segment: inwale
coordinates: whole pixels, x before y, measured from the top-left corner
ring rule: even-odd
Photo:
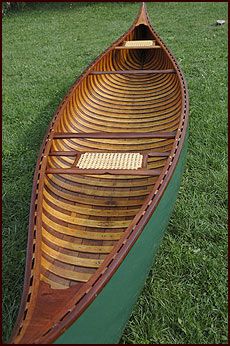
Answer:
[[[183,75],[174,57],[151,26],[144,3],[139,14],[131,28],[96,59],[75,83],[60,105],[51,123],[42,145],[35,173],[31,204],[25,282],[20,310],[11,343],[41,344],[50,343],[117,343],[146,277],[166,227],[178,190],[186,153],[188,113],[188,93]]]

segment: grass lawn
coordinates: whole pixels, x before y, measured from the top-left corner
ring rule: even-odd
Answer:
[[[191,3],[152,3],[146,4],[154,27],[175,55],[183,70],[188,83],[190,99],[190,137],[187,163],[179,195],[167,232],[145,286],[121,339],[123,344],[211,344],[227,343],[227,137],[227,23],[222,26],[214,26],[217,19],[227,19],[227,3],[209,2]],[[139,3],[59,3],[31,4],[22,11],[11,13],[3,18],[3,340],[8,340],[17,315],[23,283],[30,198],[34,168],[43,136],[55,110],[70,86],[82,70],[130,26],[139,9]]]

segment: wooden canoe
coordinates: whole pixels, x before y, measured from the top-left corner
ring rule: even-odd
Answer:
[[[188,113],[188,94],[185,79],[174,57],[151,26],[144,3],[142,4],[139,15],[129,30],[96,59],[74,84],[60,105],[53,118],[42,145],[35,172],[32,194],[24,289],[19,314],[10,343],[41,344],[57,343],[62,344],[78,344],[117,343],[142,287],[166,227],[175,201],[186,156]]]

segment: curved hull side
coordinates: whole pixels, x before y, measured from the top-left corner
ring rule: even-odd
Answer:
[[[116,272],[98,296],[85,311],[54,343],[55,344],[114,344],[118,343],[125,325],[128,320],[146,279],[146,277],[150,269],[162,239],[174,206],[179,188],[182,174],[186,157],[188,137],[188,128],[187,133],[177,166],[169,183],[154,213],[149,221],[146,225],[142,233]]]

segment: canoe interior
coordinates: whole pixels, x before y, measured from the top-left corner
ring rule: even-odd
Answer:
[[[170,167],[176,166],[175,151],[185,135],[178,134],[184,126],[184,118],[186,114],[184,96],[187,92],[182,85],[182,76],[177,65],[149,25],[144,7],[141,14],[129,31],[125,34],[94,62],[73,87],[64,100],[55,116],[38,161],[31,206],[28,254],[25,289],[18,319],[12,339],[12,343],[50,343],[74,321],[68,317],[77,305],[79,316],[89,303],[89,298],[81,306],[81,301],[88,293],[103,274],[110,266],[116,254],[116,245],[125,244],[128,232],[136,227],[136,222],[145,214],[145,210],[149,205],[150,194],[156,194],[164,179]],[[98,158],[84,166],[83,153],[88,153],[92,160],[92,153],[104,153],[111,160],[110,167],[105,170]],[[119,154],[121,169],[115,169],[113,159]],[[138,158],[138,169],[133,169],[133,157]],[[61,326],[55,330],[57,324]]]
[[[88,175],[46,174],[43,194],[41,279],[53,288],[63,289],[76,285],[81,286],[93,275],[125,231],[153,188],[166,161],[174,142],[174,138],[144,138],[140,135],[136,138],[68,138],[54,139],[51,148],[51,152],[98,152],[121,153],[134,152],[142,154],[152,152],[157,154],[147,158],[146,169],[157,169],[159,173],[155,176],[116,175],[108,174],[92,176]],[[177,75],[173,73],[151,74],[89,74],[71,96],[57,125],[56,131],[62,133],[83,132],[87,133],[100,132],[118,133],[123,132],[133,133],[148,132],[172,132],[177,130],[181,113],[181,90]],[[95,65],[94,71],[141,70],[166,70],[173,69],[172,63],[161,49],[113,49]],[[76,167],[76,161],[77,155],[69,156],[48,156],[48,168],[66,168]],[[126,41],[154,39],[147,26],[140,25],[126,37]],[[160,157],[158,153],[166,154]]]

